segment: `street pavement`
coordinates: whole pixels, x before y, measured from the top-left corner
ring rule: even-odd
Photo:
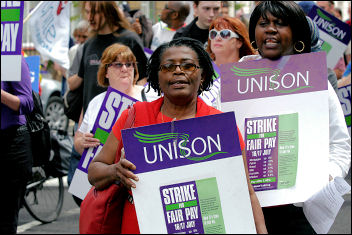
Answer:
[[[65,187],[64,200],[63,208],[59,217],[56,221],[47,224],[43,224],[33,219],[24,207],[20,210],[19,217],[19,225],[17,231],[18,234],[79,234],[79,208],[74,201],[71,194],[68,192],[67,181],[67,177],[64,177],[63,179]]]
[[[63,208],[60,217],[55,221],[51,223],[47,224],[42,224],[34,220],[24,208],[21,209],[19,215],[19,225],[17,230],[19,234],[58,234],[56,233],[65,234],[79,234],[79,207],[75,203],[73,199],[71,194],[67,192],[67,185],[66,183]],[[349,193],[344,196],[345,201],[339,212],[334,223],[331,228],[328,234],[351,234],[351,194]],[[346,181],[351,185],[351,173],[346,177]],[[66,178],[65,176],[64,182],[66,182]]]

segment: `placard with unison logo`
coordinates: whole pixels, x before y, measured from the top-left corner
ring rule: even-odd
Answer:
[[[210,232],[233,233],[255,233],[255,226],[249,197],[248,188],[239,141],[235,117],[233,112],[225,113],[147,126],[122,130],[122,136],[127,159],[136,165],[135,173],[139,178],[136,188],[132,190],[139,226],[141,233],[197,233]]]
[[[236,111],[236,119],[240,130],[246,139],[247,158],[251,183],[256,190],[261,206],[267,206],[303,202],[320,190],[328,181],[329,133],[329,121],[328,86],[326,60],[326,52],[317,52],[298,55],[284,56],[277,60],[262,59],[222,65],[220,67],[222,80],[221,87],[221,103],[222,111]],[[280,125],[280,119],[291,116],[288,125]],[[285,141],[284,146],[280,146],[280,135]],[[280,126],[286,129],[280,131]]]
[[[317,26],[319,29],[319,36],[322,44],[321,46],[321,50],[327,52],[327,66],[332,69],[334,68],[346,49],[351,39],[351,27],[346,23],[337,18],[318,6],[314,5],[308,14],[308,15]]]
[[[338,93],[337,93],[345,118],[346,124],[350,135],[351,137],[351,84],[349,84],[349,85],[338,88]]]
[[[21,81],[21,62],[22,56],[21,52],[22,46],[23,16],[24,8],[24,1],[1,1],[1,81]]]
[[[137,101],[137,100],[109,86],[98,113],[94,126],[91,133],[93,133],[95,138],[100,139],[100,145],[97,147],[85,149],[82,155],[79,163],[72,179],[72,181],[68,191],[72,194],[82,199],[83,200],[90,189],[91,185],[88,180],[88,167],[93,158],[98,155],[100,151],[105,143],[111,131],[114,124],[124,110]]]

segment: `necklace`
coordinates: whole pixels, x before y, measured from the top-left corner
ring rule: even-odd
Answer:
[[[163,116],[164,116],[162,112],[162,106],[160,109],[160,113],[162,121],[162,123],[164,123],[164,119]]]
[[[173,121],[176,121],[176,117],[172,119],[171,124],[171,133],[174,133],[175,131],[175,122]],[[176,146],[177,145],[177,141],[178,135],[179,134],[175,133],[177,135],[173,138],[173,142]],[[164,123],[164,119],[163,116],[164,116],[162,112],[161,113],[161,109],[160,112],[162,123]]]
[[[163,119],[164,115],[161,111],[160,109],[160,112],[162,123],[165,123],[164,118]],[[172,121],[176,121],[177,120],[176,117],[172,119]]]

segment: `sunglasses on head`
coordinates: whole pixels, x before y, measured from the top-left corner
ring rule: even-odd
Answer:
[[[228,29],[225,29],[218,31],[215,29],[211,29],[213,30],[210,30],[209,34],[209,38],[210,40],[214,40],[217,36],[219,33],[220,35],[220,37],[225,40],[228,40],[232,38],[239,38],[238,34],[237,34],[234,32]]]

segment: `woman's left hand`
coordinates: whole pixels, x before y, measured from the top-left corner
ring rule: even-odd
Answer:
[[[136,20],[132,25],[133,29],[135,30],[137,34],[142,34],[142,27],[140,23],[138,17]]]
[[[131,180],[137,181],[140,179],[131,171],[136,169],[136,167],[132,162],[128,161],[125,157],[124,149],[122,147],[121,152],[121,156],[120,160],[116,165],[115,163],[117,177],[119,178],[120,182],[124,184],[128,189],[135,188],[136,188],[136,186],[134,182]]]

